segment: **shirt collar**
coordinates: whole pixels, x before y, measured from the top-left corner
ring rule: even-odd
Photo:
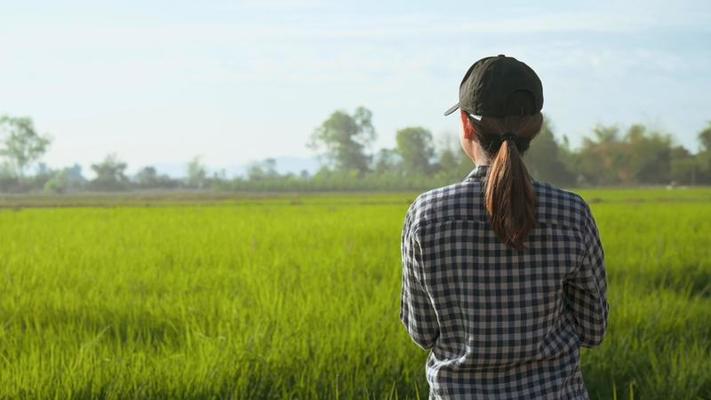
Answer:
[[[468,176],[464,179],[468,181],[471,180],[480,180],[486,176],[488,169],[489,165],[478,165],[467,175]]]

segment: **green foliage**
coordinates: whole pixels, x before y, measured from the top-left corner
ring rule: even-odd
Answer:
[[[701,146],[701,150],[697,156],[697,164],[699,171],[700,181],[707,184],[711,184],[711,120],[705,129],[698,134],[698,139]]]
[[[187,165],[187,174],[186,183],[188,187],[201,189],[205,187],[207,183],[207,167],[204,165],[199,156],[195,156]]]
[[[693,155],[681,146],[674,146],[670,135],[648,130],[642,124],[631,125],[622,136],[619,127],[598,125],[593,130],[592,135],[584,138],[582,147],[576,150],[571,149],[566,136],[561,143],[554,134],[549,119],[545,119],[540,133],[534,139],[525,155],[526,164],[531,174],[535,179],[563,187],[580,186],[595,186],[711,183],[711,149]],[[349,188],[354,189],[362,188],[364,181],[373,182],[366,188],[377,189],[387,186],[386,182],[395,184],[389,189],[410,189],[414,180],[423,183],[422,189],[456,181],[464,177],[473,168],[473,163],[459,150],[448,144],[437,151],[432,143],[432,134],[423,127],[410,127],[396,131],[396,149],[381,149],[374,158],[373,175],[365,173],[364,160],[360,167],[345,167],[344,163],[334,164],[340,178],[359,180],[350,184],[339,182],[329,189]],[[347,134],[338,136],[334,132],[346,132],[348,129],[327,129],[323,127],[344,126],[355,126],[351,117],[342,112],[336,112],[317,132],[321,137],[346,138]],[[711,126],[698,135],[704,149],[711,143]],[[272,179],[273,189],[280,187],[279,179]],[[331,159],[348,159],[334,152]],[[363,147],[358,147],[363,160],[370,157],[362,153]],[[346,171],[358,171],[357,175],[351,177]],[[314,181],[309,187],[324,187]],[[334,139],[330,143],[340,143]]]
[[[629,127],[624,137],[620,137],[618,126],[597,126],[594,130],[594,136],[585,138],[581,149],[575,156],[583,182],[593,185],[667,184],[672,181],[690,183],[693,178],[693,170],[696,163],[693,156],[683,147],[673,147],[671,136],[657,132],[648,132],[644,126],[636,124]]]
[[[423,369],[427,354],[412,343],[398,319],[401,271],[398,247],[403,218],[413,195],[282,196],[221,199],[212,203],[184,202],[178,198],[140,208],[146,198],[138,197],[129,206],[37,208],[0,211],[0,257],[3,277],[0,281],[0,398],[152,398],[337,399],[426,398],[428,390]],[[705,399],[711,391],[711,249],[707,244],[711,229],[711,190],[584,190],[598,223],[607,259],[611,311],[608,335],[600,348],[582,351],[583,377],[593,399]],[[182,206],[165,204],[180,201]]]
[[[430,163],[435,154],[435,150],[430,130],[420,127],[410,127],[401,129],[396,132],[396,150],[401,157],[404,170],[407,175],[426,175],[430,173],[432,168]]]
[[[459,166],[459,162],[457,154],[452,149],[446,148],[441,151],[439,158],[438,166],[441,171],[451,171],[456,170]]]
[[[581,179],[584,183],[595,185],[612,185],[629,176],[625,171],[624,166],[625,157],[622,148],[622,143],[619,137],[619,128],[615,126],[607,126],[597,125],[593,131],[593,138],[588,137],[584,138],[582,147],[576,157],[578,162]]]
[[[670,153],[671,160],[669,164],[669,176],[672,182],[678,182],[687,184],[690,183],[695,183],[696,161],[693,155],[686,149],[682,146],[675,146],[671,148]]]
[[[352,116],[343,111],[336,111],[313,132],[308,147],[317,151],[321,150],[327,166],[343,171],[356,170],[360,174],[367,172],[372,158],[366,153],[366,149],[375,139],[376,134],[372,122],[372,112],[363,107],[358,107]]]
[[[530,174],[536,179],[563,186],[572,186],[575,182],[575,177],[566,164],[560,149],[560,145],[557,141],[554,135],[548,120],[544,118],[544,122],[540,132],[531,142],[529,149],[524,154],[524,158]]]
[[[384,175],[390,173],[390,174],[394,173],[399,172],[401,163],[401,159],[397,151],[398,150],[382,148],[384,149],[380,149],[375,158],[375,163],[374,172],[378,175]]]
[[[46,152],[51,142],[50,137],[39,135],[36,131],[32,119],[28,117],[11,117],[6,115],[0,117],[0,138],[3,146],[0,150],[0,157],[5,157],[9,165],[9,167],[17,178],[22,179],[28,167],[41,158]]]
[[[707,127],[700,132],[699,131],[698,137],[701,147],[703,151],[711,151],[711,121],[709,121]]]
[[[134,178],[135,182],[139,185],[149,187],[153,185],[157,182],[158,178],[158,174],[156,168],[152,166],[146,166],[137,172]]]
[[[668,182],[670,177],[671,161],[671,139],[668,135],[664,135],[657,132],[647,133],[644,126],[637,124],[630,127],[627,133],[626,138],[627,149],[626,153],[627,157],[626,162],[630,170],[630,174],[636,182],[648,184],[659,182]]]
[[[66,171],[59,171],[51,178],[45,183],[44,187],[44,191],[50,193],[58,194],[65,193],[68,189],[70,185],[68,177]]]
[[[249,166],[247,172],[247,176],[249,180],[257,181],[260,180],[279,178],[279,175],[276,168],[276,160],[272,158],[268,158],[260,162],[254,163]]]
[[[133,177],[133,182],[138,188],[149,189],[167,189],[179,187],[180,183],[178,180],[174,179],[167,175],[163,174],[159,174],[155,167],[151,166],[146,166],[139,170]]]
[[[43,190],[51,194],[88,189],[92,190],[163,189],[188,188],[203,190],[241,191],[422,190],[455,182],[464,178],[474,167],[473,163],[451,139],[435,147],[431,132],[423,127],[408,127],[396,131],[396,148],[383,148],[373,154],[368,151],[376,136],[372,121],[372,112],[360,106],[353,114],[335,110],[313,133],[307,146],[319,152],[324,163],[320,171],[312,176],[308,172],[280,174],[276,168],[276,159],[269,158],[248,165],[246,177],[229,178],[224,170],[208,176],[207,167],[199,157],[193,158],[186,166],[187,177],[181,180],[158,174],[154,167],[145,167],[129,180],[124,173],[128,166],[111,155],[101,162],[91,165],[98,176],[86,185],[83,178],[66,180],[67,169],[55,171],[40,163],[34,176],[25,177],[25,172],[40,159],[49,144],[49,138],[37,135],[29,118],[0,117],[0,132],[6,135],[0,155],[0,192],[22,192]],[[632,125],[623,132],[618,126],[597,125],[578,149],[572,149],[565,134],[560,140],[547,117],[540,132],[533,140],[524,156],[528,170],[535,179],[564,187],[639,185],[711,185],[711,123],[698,134],[700,149],[696,154],[675,143],[669,134],[649,130],[641,124]]]
[[[108,191],[126,189],[128,186],[128,179],[125,173],[127,166],[125,162],[119,160],[116,154],[113,153],[106,156],[102,162],[90,165],[96,176],[90,183],[90,188],[97,190],[110,190]]]

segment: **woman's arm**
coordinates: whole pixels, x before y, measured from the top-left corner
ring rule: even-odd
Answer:
[[[586,249],[582,259],[580,268],[566,281],[565,290],[566,302],[573,318],[573,324],[583,346],[590,347],[599,345],[602,341],[606,331],[609,308],[606,295],[607,289],[606,274],[604,258],[604,252],[599,235],[598,229],[589,207],[586,206],[586,222],[583,233]]]
[[[430,298],[422,282],[421,250],[416,234],[411,225],[411,212],[408,211],[403,230],[401,240],[402,268],[402,285],[400,315],[401,320],[411,338],[417,345],[426,350],[433,347],[439,332],[439,328],[435,312],[432,306]]]

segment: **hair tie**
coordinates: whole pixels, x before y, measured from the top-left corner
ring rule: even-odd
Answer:
[[[514,133],[509,131],[502,134],[500,139],[503,144],[504,141],[511,140],[516,141],[517,137]]]
[[[496,154],[503,143],[510,140],[509,146],[514,145],[520,153],[527,150],[530,143],[530,139],[522,137],[511,131],[507,131],[501,134],[484,135],[479,129],[475,132],[479,138],[480,142],[487,153],[488,154]]]

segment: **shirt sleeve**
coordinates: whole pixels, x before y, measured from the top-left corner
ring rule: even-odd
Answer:
[[[606,331],[609,308],[606,295],[607,291],[606,272],[605,268],[604,253],[597,226],[590,210],[586,206],[586,221],[583,233],[585,249],[579,269],[566,281],[565,288],[566,303],[570,311],[575,329],[581,341],[581,346],[590,347],[599,345],[602,341]]]
[[[411,228],[411,212],[408,211],[403,230],[401,240],[402,268],[402,284],[400,318],[409,335],[418,346],[425,350],[432,349],[438,336],[439,328],[435,312],[428,294],[422,282],[421,248],[415,232]]]

